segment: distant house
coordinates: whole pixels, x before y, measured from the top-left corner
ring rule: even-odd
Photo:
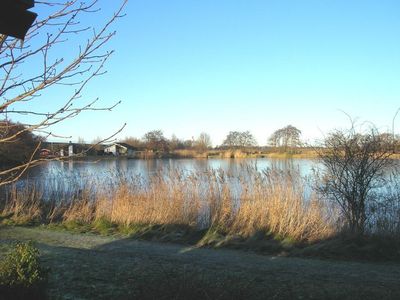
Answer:
[[[136,148],[131,146],[131,145],[124,143],[114,143],[110,145],[109,145],[104,148],[104,153],[107,154],[117,156],[130,156],[134,155],[137,150]]]
[[[45,158],[45,157],[49,157],[51,154],[51,150],[44,148],[42,149],[41,149],[39,153],[40,157]]]

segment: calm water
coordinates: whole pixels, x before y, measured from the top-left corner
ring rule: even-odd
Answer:
[[[313,177],[314,171],[320,169],[321,165],[315,160],[305,159],[168,159],[148,160],[126,159],[107,159],[99,161],[68,161],[64,162],[52,161],[31,169],[22,180],[17,183],[17,189],[25,190],[25,186],[29,187],[28,192],[32,191],[32,187],[37,191],[40,198],[44,200],[68,201],[72,199],[79,199],[82,194],[91,197],[95,197],[98,191],[113,194],[121,181],[126,182],[132,187],[147,189],[149,180],[164,176],[168,183],[168,177],[180,180],[188,180],[196,178],[200,194],[204,189],[205,195],[210,186],[206,183],[210,175],[210,170],[218,170],[216,177],[218,181],[228,184],[232,202],[238,207],[244,187],[243,182],[248,183],[251,188],[254,177],[254,169],[261,171],[271,169],[290,173],[293,179],[300,179],[303,196],[305,200],[310,199],[315,190]],[[400,209],[400,179],[398,175],[390,178],[388,170],[388,179],[387,184],[374,188],[371,192],[378,202],[371,201],[369,224],[371,228],[380,222],[379,220],[398,220]],[[180,171],[171,177],[167,176],[176,170]],[[393,166],[399,166],[399,161],[393,161]],[[5,195],[9,195],[6,189]],[[219,177],[222,172],[224,176]]]
[[[234,190],[239,177],[246,178],[246,167],[250,166],[260,171],[267,169],[275,169],[287,172],[292,172],[297,176],[299,175],[305,178],[310,178],[314,170],[320,168],[318,161],[310,159],[270,159],[266,158],[254,159],[159,159],[151,160],[129,159],[120,158],[122,159],[108,159],[97,161],[64,161],[66,162],[53,161],[43,164],[30,170],[26,175],[24,179],[19,181],[18,186],[22,187],[28,183],[39,187],[44,193],[44,198],[50,198],[57,194],[70,195],[83,190],[92,189],[100,187],[105,190],[109,187],[113,187],[117,183],[123,178],[136,180],[138,178],[144,183],[155,174],[167,174],[172,171],[177,170],[189,175],[192,173],[200,174],[211,169],[218,170],[222,170],[227,174]],[[311,191],[310,186],[305,188],[307,193]],[[398,165],[398,161],[394,161],[394,165]]]
[[[200,172],[212,169],[221,169],[234,177],[239,175],[244,166],[250,166],[255,167],[259,170],[263,170],[269,168],[273,168],[284,171],[296,170],[303,176],[311,175],[312,170],[319,165],[315,160],[307,159],[269,159],[265,158],[255,159],[156,159],[152,160],[130,159],[111,159],[96,161],[64,161],[66,162],[53,161],[43,164],[33,169],[27,174],[26,178],[30,180],[34,179],[47,181],[56,178],[74,176],[82,180],[103,179],[107,181],[111,175],[118,174],[123,174],[133,176],[139,175],[144,177],[148,177],[159,172],[165,172],[176,169],[188,172]]]
[[[66,162],[53,161],[43,164],[32,169],[26,174],[25,178],[18,183],[19,187],[33,183],[41,188],[45,193],[46,198],[50,197],[56,193],[68,194],[94,186],[105,188],[112,186],[122,178],[140,178],[145,181],[156,174],[166,174],[171,171],[177,170],[181,171],[185,174],[197,173],[198,174],[211,170],[222,170],[231,178],[233,185],[238,178],[243,175],[248,166],[255,168],[260,171],[270,168],[286,171],[293,171],[305,177],[312,174],[314,168],[318,166],[317,162],[313,160],[303,159],[268,159],[264,158],[258,159],[159,159],[151,160],[129,159],[120,158],[122,159],[108,159],[97,161],[64,161]]]

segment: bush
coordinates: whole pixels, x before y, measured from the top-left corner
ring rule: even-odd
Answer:
[[[0,263],[0,299],[42,299],[46,298],[45,288],[47,281],[47,271],[41,265],[39,258],[39,251],[31,242],[27,243],[19,242],[13,248]]]
[[[372,205],[377,202],[376,196],[376,192],[388,185],[387,174],[393,164],[391,157],[393,148],[392,141],[384,135],[380,134],[373,128],[365,132],[356,132],[353,125],[349,131],[336,131],[332,133],[325,139],[321,148],[317,150],[322,166],[323,180],[319,190],[323,196],[334,201],[339,205],[349,231],[353,235],[364,235],[366,230],[367,221],[372,218],[368,208]]]

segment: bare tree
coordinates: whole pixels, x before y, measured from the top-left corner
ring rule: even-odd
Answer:
[[[83,137],[79,136],[77,140],[77,143],[80,144],[86,144],[86,142]]]
[[[165,138],[163,133],[162,130],[155,130],[147,132],[143,137],[143,140],[147,149],[155,151],[164,152],[168,151],[169,147],[167,139]]]
[[[268,139],[268,145],[275,148],[276,147],[278,147],[280,138],[280,134],[279,130],[278,130],[273,133],[272,133]]]
[[[256,139],[254,137],[250,132],[250,131],[241,132],[235,131],[230,131],[223,143],[223,146],[233,148],[238,148],[253,147],[257,145]]]
[[[126,136],[124,140],[123,138],[123,142],[130,145],[131,146],[137,148],[143,148],[143,142],[139,139],[135,137],[131,136],[127,137]]]
[[[322,170],[322,183],[319,190],[324,196],[335,201],[340,207],[346,222],[351,233],[359,235],[364,233],[366,223],[369,217],[367,212],[369,207],[375,201],[374,194],[375,189],[381,187],[386,183],[385,172],[391,164],[390,158],[392,145],[385,135],[378,134],[377,130],[373,128],[362,133],[356,132],[353,125],[349,131],[336,131],[328,135],[323,142],[322,147],[316,149],[323,167]]]
[[[175,134],[174,134],[173,133],[169,141],[170,149],[172,151],[179,149],[181,143],[182,143],[179,139]]]
[[[205,151],[210,148],[212,147],[211,139],[210,135],[204,132],[202,132],[196,140],[195,143],[195,148],[200,151]]]
[[[295,127],[291,125],[289,125],[285,127],[277,130],[269,137],[268,142],[272,147],[282,147],[286,153],[289,149],[297,148],[296,147],[300,146],[300,139],[301,131]]]
[[[23,43],[15,38],[1,36],[0,55],[0,120],[5,120],[0,124],[1,130],[10,131],[9,127],[14,126],[9,120],[19,120],[26,119],[30,121],[23,122],[13,134],[0,136],[0,146],[20,138],[27,132],[38,134],[47,137],[58,137],[52,130],[53,125],[75,117],[85,111],[112,110],[119,102],[107,107],[96,107],[97,99],[84,99],[82,92],[91,80],[105,73],[104,65],[114,51],[103,50],[105,46],[115,34],[111,29],[111,25],[119,18],[126,1],[121,2],[115,13],[99,27],[86,26],[82,25],[82,21],[89,16],[99,12],[97,0],[83,1],[71,0],[62,2],[42,1],[36,1],[36,5],[43,14],[39,16],[27,34]],[[26,102],[40,101],[49,90],[62,86],[71,86],[71,95],[57,103],[57,108],[52,111],[38,111],[27,108]],[[26,169],[43,161],[35,155],[40,147],[39,143],[33,152],[30,160],[17,166],[0,172],[0,186],[17,180]],[[60,45],[64,47],[68,46],[69,51],[60,51]]]

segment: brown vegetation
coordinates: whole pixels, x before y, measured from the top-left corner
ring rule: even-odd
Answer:
[[[299,242],[313,241],[329,237],[334,231],[335,215],[329,212],[330,208],[314,194],[306,198],[304,190],[305,182],[296,174],[288,174],[277,171],[260,172],[251,167],[243,168],[243,175],[235,179],[221,170],[211,170],[205,173],[187,173],[175,170],[166,175],[159,174],[151,178],[146,182],[139,178],[122,180],[119,184],[107,190],[97,187],[97,194],[90,194],[91,187],[75,196],[74,199],[42,202],[40,192],[27,188],[21,191],[14,189],[1,209],[1,216],[8,216],[8,222],[18,223],[25,222],[65,223],[91,224],[99,220],[109,222],[118,226],[127,227],[137,225],[174,225],[185,226],[194,230],[209,229],[217,230],[225,235],[247,238],[261,233],[265,237],[271,237]],[[65,199],[61,194],[57,199]],[[232,180],[237,181],[233,186]]]

